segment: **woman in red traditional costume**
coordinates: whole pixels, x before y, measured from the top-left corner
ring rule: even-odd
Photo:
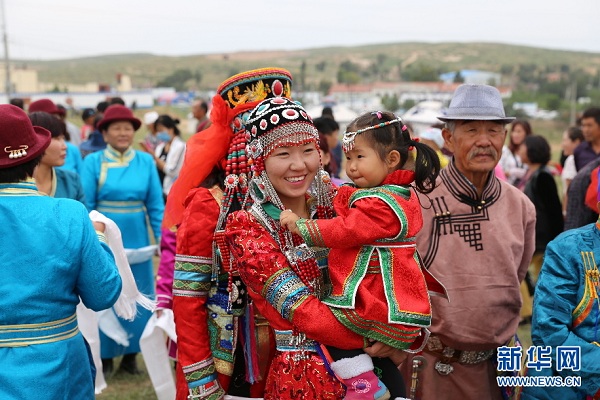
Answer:
[[[279,224],[280,212],[289,208],[302,217],[326,219],[332,217],[331,199],[333,194],[328,175],[321,168],[318,146],[318,133],[310,118],[301,106],[287,99],[276,98],[261,102],[251,113],[246,124],[248,142],[246,152],[252,167],[252,176],[249,181],[249,193],[253,202],[250,208],[230,214],[225,230],[232,256],[230,260],[231,269],[237,269],[246,286],[253,304],[268,321],[275,332],[277,351],[271,364],[266,383],[264,399],[341,399],[346,395],[344,386],[328,368],[319,344],[334,345],[348,349],[361,348],[368,344],[361,335],[355,333],[339,322],[328,306],[319,301],[330,291],[326,270],[327,249],[308,247],[299,235],[292,234]],[[379,389],[377,380],[369,383],[362,398],[374,398]],[[343,382],[350,388],[352,382]]]
[[[388,112],[374,112],[361,115],[349,125],[343,139],[343,147],[346,157],[346,174],[354,183],[340,187],[334,201],[337,217],[326,220],[306,219],[287,210],[281,214],[281,224],[302,238],[307,245],[331,248],[329,261],[333,292],[323,300],[342,324],[351,330],[373,341],[381,342],[400,350],[420,351],[430,333],[425,329],[431,325],[431,311],[428,289],[443,295],[446,290],[421,266],[414,238],[423,225],[420,203],[410,184],[423,193],[430,193],[440,170],[439,159],[433,149],[411,138],[408,129],[398,117]],[[373,380],[373,361],[360,349],[348,351],[328,346],[329,353],[335,361],[330,365],[335,373],[344,380],[354,379],[356,392],[360,392],[365,384]],[[395,383],[403,381],[393,362],[376,365],[384,371],[381,377],[394,396],[403,390]],[[412,155],[412,149],[416,150],[416,159]],[[414,162],[413,170],[406,169]]]
[[[253,311],[252,305],[245,302],[245,290],[239,277],[233,277],[230,286],[227,271],[230,265],[221,263],[221,254],[229,255],[228,251],[222,251],[225,218],[230,212],[245,207],[248,166],[245,153],[246,143],[245,121],[251,110],[263,100],[275,97],[291,97],[292,76],[287,70],[279,68],[261,68],[236,74],[221,83],[212,101],[211,126],[191,138],[187,143],[184,165],[169,194],[163,226],[170,229],[177,228],[173,289],[173,309],[177,335],[177,400],[191,399],[204,400],[222,399],[225,394],[253,397],[262,397],[266,372],[274,346],[273,334],[263,317]]]

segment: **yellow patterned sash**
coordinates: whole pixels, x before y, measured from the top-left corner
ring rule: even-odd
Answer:
[[[114,201],[102,200],[97,203],[96,210],[102,213],[128,213],[141,212],[145,211],[144,203],[141,201]]]
[[[44,323],[9,325],[0,325],[0,347],[21,347],[56,342],[68,339],[78,334],[78,325],[75,313],[70,317],[54,321]]]

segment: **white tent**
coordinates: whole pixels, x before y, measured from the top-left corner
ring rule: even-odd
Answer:
[[[417,104],[404,113],[402,116],[403,121],[411,125],[415,136],[419,136],[421,132],[434,125],[442,122],[437,117],[442,115],[443,103],[438,101],[424,101]]]

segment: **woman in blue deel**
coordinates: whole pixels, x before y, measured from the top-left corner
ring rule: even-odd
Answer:
[[[105,150],[90,154],[85,158],[81,178],[89,210],[96,210],[114,221],[120,229],[125,249],[135,250],[150,245],[150,235],[159,244],[160,227],[163,217],[164,205],[161,185],[153,158],[148,154],[132,149],[135,131],[140,127],[141,123],[126,106],[115,104],[106,109],[103,119],[99,121],[97,127],[102,133],[107,146]],[[136,354],[140,352],[139,340],[146,324],[151,315],[150,311],[140,309],[133,321],[119,320],[128,337],[129,344],[126,348],[111,339],[101,331],[101,353],[104,373],[110,375],[113,369],[113,357],[124,355],[119,368],[123,371],[134,374],[139,373],[136,362]],[[154,274],[151,256],[130,265],[139,291],[150,297],[154,297]]]
[[[104,235],[104,224],[91,222],[84,204],[74,200],[47,196],[38,191],[32,173],[52,140],[49,130],[33,125],[23,110],[11,105],[0,105],[0,238],[0,264],[2,271],[0,288],[0,399],[94,399],[94,377],[95,371],[89,350],[78,328],[76,308],[81,299],[84,305],[96,311],[107,309],[115,303],[121,291],[121,279]]]

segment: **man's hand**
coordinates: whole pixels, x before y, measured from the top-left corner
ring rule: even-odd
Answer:
[[[280,223],[282,227],[284,227],[291,232],[297,234],[301,234],[295,222],[301,218],[299,216],[288,209],[281,212],[280,217]]]
[[[374,342],[368,347],[364,348],[365,352],[372,357],[386,358],[390,358],[393,363],[398,366],[406,359],[408,355],[403,351],[382,343],[380,342]]]

